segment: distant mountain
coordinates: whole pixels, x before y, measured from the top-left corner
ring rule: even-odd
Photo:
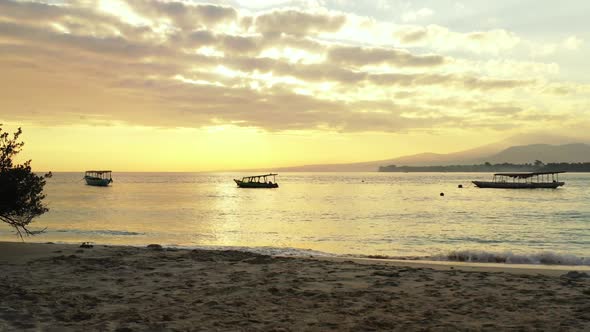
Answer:
[[[590,162],[590,145],[581,143],[575,144],[556,145],[542,144],[537,144],[521,146],[514,146],[506,149],[496,154],[480,160],[481,162],[500,163],[531,163],[538,159],[545,163],[554,162]]]
[[[501,160],[503,156],[499,154],[509,149],[525,146],[541,146],[548,147],[565,146],[583,144],[578,142],[587,140],[582,138],[578,138],[554,135],[538,132],[532,132],[532,133],[516,135],[504,140],[472,149],[448,154],[425,153],[400,157],[391,160],[393,164],[406,166],[459,165],[477,164],[488,161],[501,163],[506,162],[512,162],[509,160]],[[545,160],[537,158],[530,159],[531,156],[546,156],[547,162],[552,162],[551,153],[544,154],[532,152],[524,156],[528,159],[522,161],[514,159],[513,163],[523,163],[532,162],[537,159],[541,160],[545,162]],[[558,156],[565,159],[553,161],[574,162],[579,161],[572,159],[576,152],[566,148],[567,152]],[[562,150],[559,148],[554,149],[546,149],[553,151]],[[523,149],[519,152],[523,153],[528,149]],[[585,161],[590,161],[587,157]],[[537,149],[531,148],[536,151]]]
[[[424,153],[383,160],[364,162],[341,164],[324,164],[308,165],[278,168],[277,171],[290,172],[352,172],[377,171],[380,166],[396,164],[397,165],[425,166],[434,165],[451,165],[459,160],[464,161],[474,161],[484,157],[498,152],[505,148],[504,144],[500,143],[495,143],[476,148],[458,152],[446,154],[428,153]]]
[[[280,168],[276,171],[291,172],[348,172],[377,171],[380,166],[396,165],[401,166],[430,166],[467,165],[480,164],[485,162],[496,163],[532,163],[536,160],[540,160],[546,163],[553,162],[566,162],[570,163],[581,162],[590,162],[590,145],[582,143],[575,143],[559,145],[541,144],[535,144],[516,146],[509,146],[507,141],[501,142],[463,151],[446,154],[424,153],[385,160],[344,164],[322,164]]]

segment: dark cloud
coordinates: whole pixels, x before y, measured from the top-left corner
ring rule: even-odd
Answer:
[[[191,29],[210,26],[229,21],[233,21],[237,19],[237,11],[231,7],[209,4],[195,4],[177,1],[140,0],[128,0],[127,3],[136,11],[141,15],[153,19],[158,19],[163,16],[167,17],[173,21],[175,25],[183,29]]]
[[[361,66],[371,64],[388,64],[401,67],[429,67],[441,65],[445,63],[445,57],[438,55],[415,55],[405,50],[396,49],[374,48],[369,48],[349,46],[334,46],[329,49],[328,56],[330,61],[357,66]]]
[[[469,39],[478,41],[486,39],[486,37],[485,33],[481,32],[473,32],[468,34],[465,36]]]
[[[256,30],[266,35],[276,35],[282,33],[297,36],[302,36],[324,32],[334,32],[340,29],[346,21],[345,15],[330,15],[318,13],[311,13],[294,10],[275,10],[256,16],[254,23]]]
[[[368,78],[371,82],[380,85],[388,85],[411,86],[417,87],[421,86],[440,85],[448,87],[463,88],[467,90],[484,90],[505,89],[514,88],[532,85],[536,82],[532,80],[502,79],[484,78],[446,74],[434,74],[422,73],[412,74],[388,73],[386,74],[377,74],[369,75]]]
[[[34,2],[24,2],[4,1],[0,1],[0,17],[9,17],[16,20],[23,21],[29,21],[48,20],[61,18],[67,15],[71,12],[70,8]]]
[[[477,112],[484,113],[489,113],[501,115],[514,114],[520,113],[522,110],[521,108],[512,106],[496,106],[496,107],[474,108],[473,110]]]
[[[45,22],[53,20],[60,20],[72,16],[91,19],[103,16],[93,10],[80,8],[76,6],[53,5],[40,2],[28,2],[5,0],[0,2],[0,17],[9,18],[20,22],[35,23]]]
[[[193,45],[191,46],[199,46],[204,45],[204,46],[208,45],[212,45],[217,43],[217,39],[214,33],[208,30],[196,30],[189,33],[188,33],[187,37],[187,41]]]
[[[428,37],[428,33],[427,29],[420,27],[411,27],[410,28],[406,28],[398,30],[394,33],[394,37],[401,41],[403,45],[404,44],[411,44],[418,43],[422,41]]]
[[[535,83],[535,80],[525,79],[493,79],[489,78],[469,77],[464,77],[461,79],[466,89],[494,90],[492,89],[505,89],[516,88],[522,86],[531,85]]]
[[[212,46],[217,48],[221,51],[232,54],[251,54],[255,55],[261,52],[268,43],[258,36],[244,36],[224,34],[216,34],[208,30],[195,30],[188,34],[185,41],[185,46],[191,47]]]
[[[546,87],[543,91],[547,93],[564,96],[572,94],[576,91],[571,87],[560,85],[557,86],[550,86]]]
[[[61,33],[50,29],[15,23],[5,22],[0,22],[0,36],[11,39],[31,42],[40,45],[54,47],[74,49],[99,54],[117,56],[129,58],[134,58],[156,54],[163,54],[170,52],[162,46],[134,41],[127,40],[126,38],[119,36],[97,37],[89,35],[81,35]]]
[[[44,29],[49,25],[53,23],[57,23],[69,29],[73,33],[95,35],[111,34],[116,30],[126,35],[141,36],[152,31],[147,27],[139,27],[130,25],[113,16],[97,11],[93,8],[80,7],[75,3],[71,5],[52,5],[39,2],[28,2],[0,1],[0,18],[5,18],[9,22],[21,25],[29,25]]]

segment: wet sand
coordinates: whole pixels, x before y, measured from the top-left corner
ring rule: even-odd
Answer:
[[[411,262],[390,262],[366,260],[273,257],[244,252],[95,246],[85,250],[76,245],[0,243],[0,331],[146,331],[340,331],[421,330],[590,330],[590,278],[584,274],[542,269],[519,269],[441,265]]]

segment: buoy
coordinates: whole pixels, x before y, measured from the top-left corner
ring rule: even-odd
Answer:
[[[458,188],[463,188],[463,186],[464,185],[460,184],[459,183]]]
[[[440,196],[444,196],[444,193],[442,192],[441,191]]]

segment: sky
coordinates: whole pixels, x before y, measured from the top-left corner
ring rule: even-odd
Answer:
[[[32,159],[34,170],[71,171],[101,168],[122,171],[205,171],[247,169],[271,170],[275,167],[323,163],[341,163],[377,160],[424,152],[449,153],[517,137],[548,133],[590,142],[590,25],[584,15],[590,11],[589,1],[430,1],[274,0],[190,1],[128,0],[22,1],[0,0],[0,121],[7,130],[23,127],[25,147],[21,158]]]

